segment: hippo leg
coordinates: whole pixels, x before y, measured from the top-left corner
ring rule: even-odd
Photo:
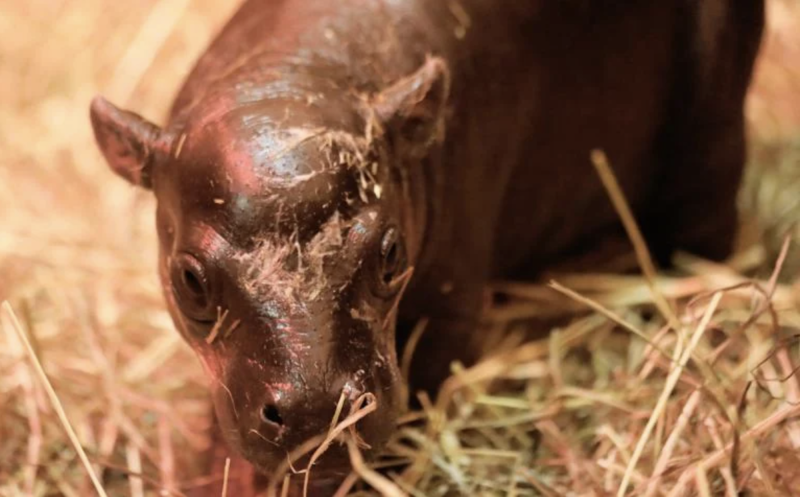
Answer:
[[[709,3],[694,3],[686,20],[695,23],[692,33],[676,61],[678,74],[669,108],[669,113],[656,154],[663,161],[655,198],[649,198],[650,211],[646,221],[646,231],[654,253],[662,264],[668,264],[673,250],[681,250],[719,261],[728,256],[733,248],[738,226],[736,199],[746,157],[744,103],[761,37],[764,13],[763,0],[746,0],[726,4],[722,13],[715,11]],[[722,23],[718,15],[726,16],[728,22]]]

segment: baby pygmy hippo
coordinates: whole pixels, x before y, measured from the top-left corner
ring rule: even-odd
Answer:
[[[718,260],[729,254],[737,225],[735,199],[745,156],[743,102],[762,35],[764,0],[491,1],[485,0],[247,0],[188,75],[163,128],[97,97],[90,110],[98,145],[112,170],[133,184],[152,190],[156,197],[161,281],[174,324],[197,354],[212,382],[217,420],[231,448],[267,475],[304,441],[326,432],[343,393],[348,406],[365,393],[373,394],[377,409],[358,424],[359,434],[375,453],[388,438],[404,405],[397,355],[419,317],[429,318],[411,366],[410,387],[434,391],[455,359],[470,365],[482,350],[482,337],[476,331],[485,283],[492,278],[527,278],[619,231],[619,223],[589,160],[591,149],[605,150],[654,254],[664,263],[677,248]],[[323,495],[350,470],[346,449],[334,444],[313,468],[314,489]]]

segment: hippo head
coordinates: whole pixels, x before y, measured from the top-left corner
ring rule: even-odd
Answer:
[[[342,420],[358,397],[378,405],[355,426],[361,440],[368,445],[367,455],[379,450],[393,430],[398,415],[405,407],[395,344],[395,323],[398,304],[419,256],[421,233],[425,215],[407,183],[414,168],[439,135],[449,81],[443,61],[431,57],[415,72],[370,95],[321,95],[311,99],[265,97],[241,84],[228,91],[210,91],[178,119],[163,129],[98,97],[91,104],[91,118],[96,140],[111,169],[130,182],[153,191],[157,200],[157,229],[160,245],[159,271],[165,298],[176,327],[197,354],[210,380],[217,418],[229,444],[264,473],[270,473],[304,443],[327,432],[339,406]],[[315,477],[338,477],[350,470],[345,448],[334,443],[315,465]]]

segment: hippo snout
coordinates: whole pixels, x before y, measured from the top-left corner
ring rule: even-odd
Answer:
[[[362,395],[366,389],[363,384],[357,384],[353,381],[346,381],[344,388],[338,389],[304,391],[295,389],[288,385],[276,385],[268,387],[266,396],[258,405],[254,405],[254,412],[250,415],[256,427],[244,435],[257,435],[253,442],[257,445],[261,443],[257,440],[263,437],[274,444],[283,446],[290,451],[295,447],[327,430],[335,415],[338,404],[343,403],[339,421],[348,414],[356,399]]]
[[[333,381],[316,381],[317,387],[310,388],[301,379],[294,381],[259,381],[238,382],[238,391],[220,385],[215,391],[214,400],[220,424],[230,443],[263,473],[270,475],[291,456],[293,468],[301,468],[308,464],[310,456],[328,433],[337,412],[337,407],[341,405],[337,421],[341,422],[354,411],[357,401],[362,398],[359,404],[362,408],[373,401],[377,404],[372,411],[356,424],[357,435],[370,447],[364,451],[367,456],[382,448],[395,426],[398,407],[396,401],[371,377],[361,374],[341,374]],[[314,473],[334,477],[346,475],[350,471],[349,458],[345,447],[334,443],[314,465]]]

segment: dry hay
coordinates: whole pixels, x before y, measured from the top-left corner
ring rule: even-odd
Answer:
[[[681,255],[675,272],[653,278],[604,275],[559,275],[554,285],[497,285],[509,298],[488,312],[488,327],[512,332],[483,363],[467,371],[457,368],[438,399],[419,398],[424,410],[406,415],[385,456],[371,469],[360,460],[355,436],[347,426],[359,412],[346,416],[331,433],[346,438],[355,467],[351,492],[366,494],[371,486],[388,495],[613,495],[625,480],[628,495],[789,495],[798,488],[800,388],[793,369],[800,364],[798,294],[791,278],[800,259],[790,246],[780,282],[768,272],[799,212],[792,204],[800,147],[779,141],[797,134],[799,120],[788,103],[797,98],[800,78],[786,60],[796,60],[799,10],[791,1],[770,0],[773,28],[749,107],[758,137],[766,142],[757,152],[743,204],[763,222],[752,237],[765,239],[767,250],[748,244],[724,266]],[[121,105],[131,104],[154,120],[162,116],[184,72],[233,7],[206,0],[115,2],[104,0],[4,2],[0,19],[0,94],[7,96],[0,122],[0,301],[8,300],[64,410],[60,417],[5,307],[0,315],[0,495],[92,495],[92,471],[108,495],[151,495],[208,481],[196,464],[207,445],[208,401],[200,367],[173,328],[163,305],[156,276],[152,199],[110,176],[93,145],[87,119],[88,100],[99,90]],[[520,345],[517,339],[526,322],[560,313],[576,317],[541,341]],[[89,460],[91,472],[82,465],[60,420],[67,419]]]

